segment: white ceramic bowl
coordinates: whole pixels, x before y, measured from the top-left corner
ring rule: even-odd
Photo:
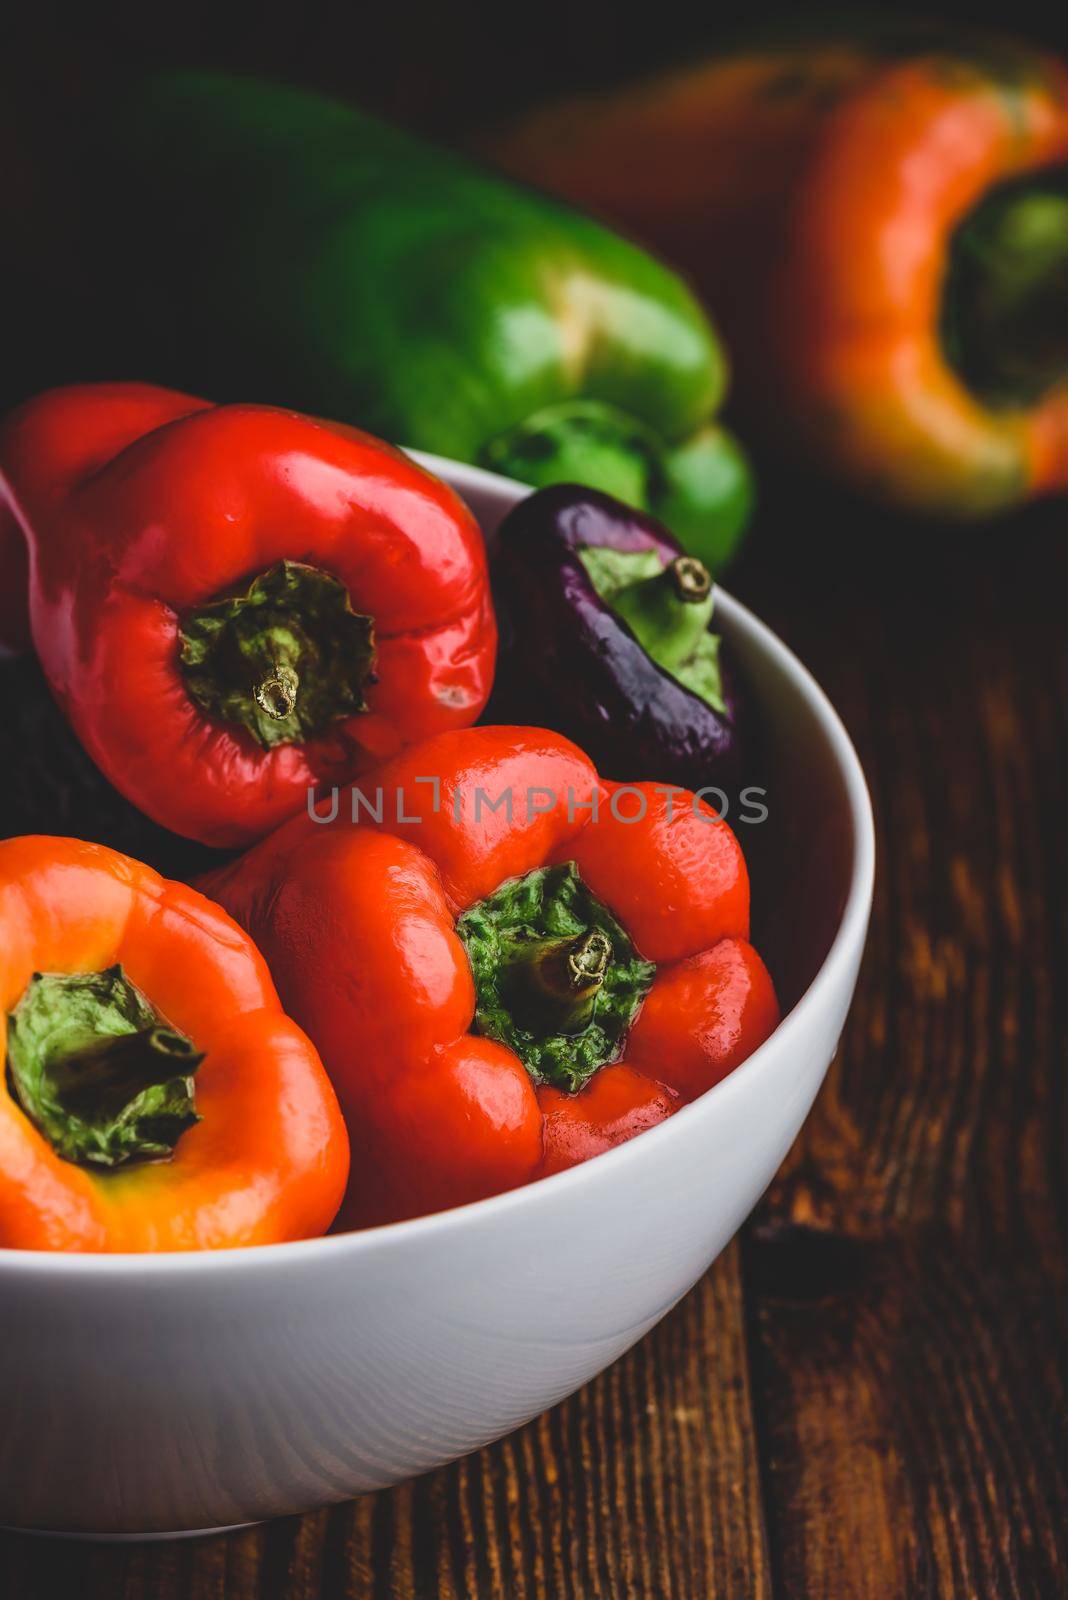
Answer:
[[[341,1500],[426,1471],[508,1432],[585,1383],[641,1337],[693,1284],[738,1228],[774,1174],[808,1111],[835,1049],[855,985],[872,895],[874,847],[870,804],[859,762],[835,712],[803,666],[747,609],[720,592],[717,615],[739,662],[769,742],[768,822],[740,830],[772,911],[758,912],[755,936],[771,965],[789,1013],[773,1036],[725,1081],[665,1123],[582,1167],[462,1209],[365,1232],[285,1245],[204,1254],[118,1257],[0,1251],[0,1313],[6,1376],[0,1447],[0,1524],[101,1536],[161,1534],[231,1525]],[[470,467],[424,458],[465,496],[490,536],[525,489]]]

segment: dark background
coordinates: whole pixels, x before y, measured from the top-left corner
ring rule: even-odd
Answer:
[[[0,1536],[0,1595],[19,1600],[70,1592],[100,1600],[429,1596],[506,1600],[1039,1600],[1068,1594],[1065,1353],[1068,1343],[1065,1078],[1068,1065],[1068,694],[1068,509],[1062,500],[985,528],[923,527],[821,491],[799,493],[765,462],[760,516],[730,583],[811,665],[845,719],[870,779],[879,830],[878,880],[869,949],[841,1050],[802,1136],[755,1215],[690,1296],[635,1350],[567,1403],[485,1452],[385,1495],[203,1542],[105,1549]],[[240,67],[334,90],[432,132],[466,130],[563,91],[681,60],[776,11],[754,3],[700,9],[688,0],[644,6],[430,4],[88,8],[73,22],[46,5],[20,17],[0,72],[59,138],[77,138],[77,87],[103,69],[144,61]],[[946,22],[1006,27],[1062,49],[1068,41],[1064,6],[943,4]]]
[[[45,2],[10,18],[16,40],[5,48],[9,66],[24,82],[28,57],[45,80],[58,68],[110,62],[216,66],[261,73],[333,90],[415,126],[444,130],[474,126],[577,87],[615,83],[656,66],[681,62],[757,25],[808,25],[816,17],[835,17],[861,27],[871,8],[744,3],[697,5],[691,0],[607,4],[573,0],[488,4],[481,0],[412,0],[370,4],[328,0],[238,6],[125,4],[68,8]],[[936,6],[885,9],[881,15],[899,21],[913,16],[957,26],[1007,29],[1062,48],[1068,40],[1068,12],[1054,0],[1021,0],[1011,6],[980,0],[956,0]]]

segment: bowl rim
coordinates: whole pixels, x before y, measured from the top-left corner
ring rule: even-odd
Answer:
[[[826,955],[811,982],[768,1039],[727,1076],[663,1122],[587,1162],[505,1192],[434,1213],[359,1230],[282,1242],[201,1250],[150,1252],[72,1252],[0,1247],[0,1267],[6,1274],[60,1278],[153,1276],[186,1278],[191,1274],[226,1274],[371,1253],[404,1242],[414,1245],[426,1238],[535,1205],[541,1193],[559,1194],[605,1178],[651,1148],[651,1141],[667,1142],[680,1124],[713,1114],[713,1108],[744,1092],[774,1052],[789,1048],[791,1038],[838,985],[863,946],[872,902],[875,870],[875,829],[871,798],[858,755],[837,711],[813,675],[768,625],[717,583],[717,605],[726,618],[749,632],[753,642],[800,691],[829,746],[844,786],[853,832],[853,858],[848,890],[839,923]],[[530,491],[526,486],[483,469],[412,450],[412,456],[447,481],[463,496],[465,489],[506,495],[513,504]]]

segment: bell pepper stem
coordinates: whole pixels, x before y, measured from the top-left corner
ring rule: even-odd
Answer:
[[[493,440],[482,452],[483,465],[537,488],[565,482],[577,482],[649,511],[662,443],[646,425],[610,404],[594,400],[574,399],[540,409],[511,431]]]
[[[625,620],[646,652],[663,668],[671,672],[693,655],[708,627],[713,611],[712,579],[708,569],[694,557],[678,556],[655,576],[640,579],[620,590],[612,602],[614,608]]]
[[[267,715],[277,721],[282,721],[291,716],[296,707],[299,685],[299,677],[293,669],[285,664],[280,663],[256,684],[253,691],[256,702]]]
[[[62,1159],[92,1168],[116,1168],[136,1161],[169,1159],[183,1133],[197,1121],[193,1076],[205,1057],[189,1038],[168,1023],[118,965],[92,974],[36,974],[8,1019],[7,1062],[10,1084],[21,1107]]]
[[[577,1092],[601,1066],[621,1055],[626,1034],[653,978],[655,968],[639,956],[625,930],[583,882],[573,861],[536,869],[518,878],[508,879],[490,896],[467,909],[456,925],[468,955],[476,990],[475,1030],[501,1042],[520,1057],[535,1082],[551,1082],[568,1092]]]
[[[1068,172],[1063,170],[1031,176],[996,191],[962,222],[952,243],[943,322],[947,353],[966,381],[990,402],[1006,406],[1032,403],[1068,375]]]
[[[607,935],[599,929],[591,929],[572,937],[531,939],[514,945],[509,963],[508,988],[517,1018],[545,1033],[552,1032],[571,1034],[581,1032],[592,1019],[597,996],[603,985],[612,955],[612,945]]]
[[[151,1025],[134,1032],[100,1039],[52,1060],[50,1076],[55,1098],[65,1110],[77,1116],[99,1112],[106,1107],[116,1111],[144,1089],[177,1073],[187,1074],[204,1059],[187,1037],[165,1026]]]
[[[180,661],[186,686],[199,709],[213,720],[241,725],[264,749],[302,743],[329,729],[334,723],[367,710],[363,689],[374,682],[375,643],[373,617],[353,611],[347,589],[332,573],[286,559],[254,579],[245,593],[210,601],[184,617],[180,624]]]
[[[678,598],[689,605],[698,604],[707,599],[711,592],[712,584],[711,575],[703,563],[693,557],[682,556],[675,559],[666,570],[670,573],[672,583]]]

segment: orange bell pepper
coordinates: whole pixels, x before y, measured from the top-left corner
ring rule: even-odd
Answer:
[[[344,1109],[354,1149],[354,1180],[342,1217],[355,1225],[392,1220],[481,1198],[584,1160],[659,1121],[722,1078],[772,1032],[779,1015],[771,979],[749,941],[749,886],[742,852],[730,828],[684,789],[603,784],[582,751],[559,735],[530,728],[484,727],[442,734],[404,752],[312,815],[300,815],[244,856],[201,882],[252,933],[270,964],[284,1002],[319,1047]]]
[[[263,958],[224,912],[193,890],[103,847],[62,838],[26,837],[0,842],[0,1041],[7,1064],[7,1087],[0,1091],[0,1245],[34,1249],[102,1252],[188,1250],[274,1242],[322,1234],[332,1222],[344,1192],[350,1152],[337,1100],[313,1045],[281,1007]]]
[[[502,167],[624,225],[686,270],[703,291],[728,340],[739,404],[748,421],[806,460],[889,502],[951,518],[981,516],[1068,487],[1068,68],[1054,57],[1002,40],[951,39],[892,20],[888,39],[852,26],[835,35],[764,42],[616,93],[554,105],[483,143]]]

